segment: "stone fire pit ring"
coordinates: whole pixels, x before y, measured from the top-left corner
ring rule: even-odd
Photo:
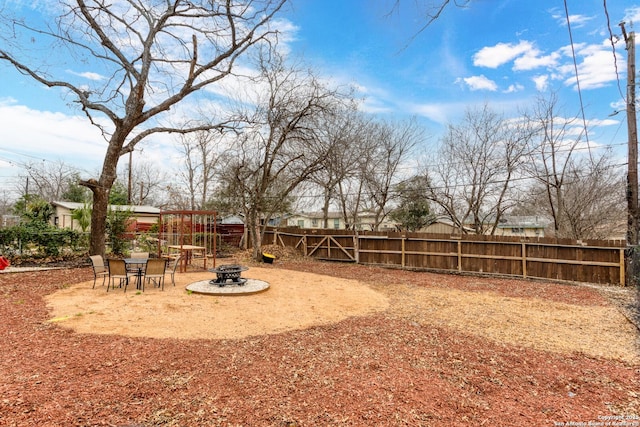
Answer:
[[[237,296],[254,294],[263,292],[269,289],[269,283],[261,280],[253,279],[246,279],[246,282],[242,285],[230,285],[228,284],[222,287],[216,285],[212,285],[209,280],[204,280],[192,283],[186,287],[187,291],[198,294],[212,295],[217,296]]]

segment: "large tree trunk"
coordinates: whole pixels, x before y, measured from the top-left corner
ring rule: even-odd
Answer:
[[[90,246],[89,251],[90,255],[98,255],[105,256],[106,217],[108,209],[109,195],[108,191],[99,186],[91,189],[93,190],[93,205],[91,221]]]
[[[247,221],[246,223],[252,247],[252,254],[253,258],[257,261],[262,261],[262,237],[261,226],[258,219],[258,215],[254,212],[250,212],[246,215]]]
[[[89,253],[91,255],[100,255],[105,256],[106,221],[109,205],[109,192],[115,182],[117,174],[117,167],[126,134],[120,130],[116,130],[111,138],[104,161],[103,166],[99,180],[92,179],[85,181],[81,181],[80,184],[89,188],[93,194],[93,199]]]

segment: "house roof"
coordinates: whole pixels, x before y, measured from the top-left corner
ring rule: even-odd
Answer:
[[[127,205],[109,205],[110,208],[116,210],[130,210],[134,213],[139,214],[143,214],[160,215],[160,209],[152,206],[142,205],[143,206]],[[72,211],[81,208],[85,205],[83,203],[60,201],[53,201],[51,204],[54,206],[59,206],[68,209]]]
[[[509,216],[502,219],[496,228],[512,228],[516,227],[520,228],[537,229],[542,229],[546,227],[546,223],[541,217],[537,216]]]
[[[290,213],[282,218],[299,217],[303,217],[313,219],[324,219],[324,213],[320,211],[313,212],[304,212]],[[329,211],[327,218],[330,219],[338,218],[343,219],[343,213],[338,211]],[[366,218],[375,216],[374,212],[366,211],[361,211],[363,212],[358,212],[357,216]]]
[[[429,227],[431,225],[437,224],[441,224],[449,226],[456,229],[459,229],[459,226],[454,223],[448,216],[440,215],[434,219],[434,221],[429,225],[425,227]],[[463,229],[469,232],[473,232],[475,231],[472,227],[464,226]]]

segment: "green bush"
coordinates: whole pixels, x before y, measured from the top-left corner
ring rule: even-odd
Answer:
[[[70,229],[59,229],[51,225],[38,221],[33,222],[12,227],[4,228],[0,229],[0,251],[5,255],[17,255],[27,252],[32,255],[49,256],[59,256],[63,249],[68,248],[72,250],[78,246],[82,235],[78,232]]]
[[[127,249],[128,245],[126,238],[127,226],[129,218],[132,216],[132,212],[128,210],[112,209],[110,208],[107,215],[106,222],[106,229],[109,240],[111,244],[111,250],[114,255],[123,255]]]

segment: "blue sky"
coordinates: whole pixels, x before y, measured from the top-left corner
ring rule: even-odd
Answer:
[[[322,76],[339,84],[354,84],[364,99],[362,109],[385,118],[418,117],[430,136],[425,145],[435,145],[446,124],[460,119],[465,109],[487,103],[497,111],[511,117],[531,105],[537,94],[556,91],[566,116],[577,116],[580,108],[564,2],[559,0],[472,0],[466,8],[450,6],[431,26],[419,32],[425,22],[424,11],[417,8],[414,0],[401,0],[395,9],[396,0],[293,0],[279,18],[281,27],[287,31],[286,46],[292,55],[299,55]],[[63,161],[81,168],[89,177],[98,170],[106,145],[97,132],[68,102],[60,91],[45,89],[0,63],[0,184],[9,189],[20,182],[15,176],[24,174],[24,163]],[[623,147],[627,140],[625,114],[609,115],[624,108],[621,92],[626,90],[626,53],[622,40],[615,45],[615,58],[608,31],[621,35],[619,21],[626,20],[628,33],[640,22],[640,1],[611,0],[606,2],[610,21],[608,26],[603,0],[567,0],[585,115],[591,126],[589,137],[594,146]],[[42,17],[44,3],[36,1],[0,0],[0,10],[7,8],[30,17]],[[156,161],[170,157],[171,140],[146,141],[141,147],[147,160]],[[69,61],[65,72],[77,75],[88,72],[99,72]]]

